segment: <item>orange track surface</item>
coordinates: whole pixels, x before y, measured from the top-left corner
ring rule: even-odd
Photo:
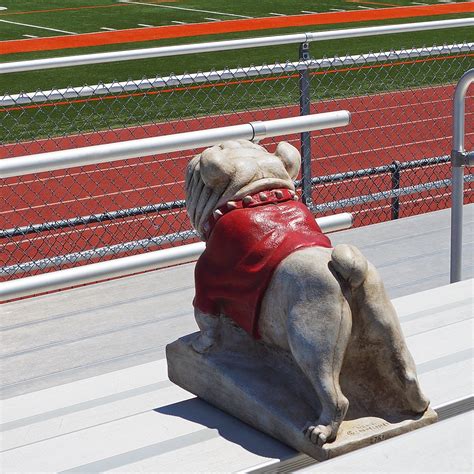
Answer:
[[[14,40],[0,42],[0,54],[6,54],[88,47],[113,44],[130,43],[173,38],[189,37],[236,32],[264,30],[270,29],[294,27],[394,19],[465,13],[474,13],[474,2],[464,3],[402,7],[346,12],[337,12],[279,17],[233,20],[218,22],[167,26],[124,30],[109,32],[89,33],[71,36],[62,36],[46,38]]]

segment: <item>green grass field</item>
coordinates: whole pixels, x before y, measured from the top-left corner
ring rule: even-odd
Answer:
[[[127,97],[123,99],[77,103],[73,102],[55,107],[24,109],[1,114],[0,141],[10,142],[171,120],[175,119],[298,103],[297,79],[285,79],[269,84],[247,84],[165,94]],[[0,95],[128,80],[223,69],[298,60],[298,45],[286,45],[277,47],[204,54],[21,73],[3,75],[0,87]],[[112,0],[82,0],[52,1],[0,0],[0,5],[8,9],[0,11],[0,19],[81,33],[100,31],[101,27],[121,29],[138,27],[139,23],[156,26],[168,24],[172,21],[202,22],[204,17],[212,18],[212,14],[132,4],[116,7],[117,2]],[[375,70],[363,75],[332,74],[313,92],[315,100],[356,95],[452,82],[458,78],[459,71],[449,59],[436,64],[436,74],[430,74],[430,64],[421,64],[411,69],[394,67],[383,70],[383,81],[375,75],[381,72]],[[473,28],[457,28],[453,29],[315,43],[311,45],[312,56],[317,58],[474,41]],[[3,55],[2,60],[9,61],[189,43],[302,32],[396,23],[457,18],[463,15],[352,24],[315,26],[311,28],[290,28],[188,38],[85,48],[9,55]],[[299,14],[303,11],[328,11],[332,8],[353,10],[365,5],[341,0],[322,1],[280,0],[254,2],[243,0],[238,3],[218,0],[166,2],[162,5],[257,17],[271,13]],[[17,39],[22,37],[25,27],[2,23],[1,39]],[[111,6],[107,8],[73,10],[35,13],[31,10],[77,8],[86,6]],[[384,4],[411,5],[407,0],[387,0]],[[60,33],[37,29],[36,34],[51,36]],[[474,64],[472,58],[463,59],[463,64]],[[222,15],[222,19],[236,18]],[[422,3],[439,3],[433,0]],[[379,8],[370,2],[371,8]]]
[[[124,29],[137,28],[141,25],[161,26],[182,23],[198,23],[219,20],[229,20],[247,17],[257,18],[284,15],[295,15],[310,12],[316,13],[343,10],[347,11],[380,8],[386,8],[392,6],[412,6],[420,3],[404,0],[376,0],[372,1],[334,0],[325,1],[305,0],[240,0],[236,2],[221,0],[162,1],[157,0],[86,0],[1,0],[0,6],[6,9],[0,11],[0,20],[14,22],[18,24],[3,23],[0,33],[0,40],[21,39],[27,34],[43,37],[57,36],[58,32],[40,28],[48,28],[77,33],[103,32],[102,28]],[[422,4],[439,4],[439,0],[424,0]]]

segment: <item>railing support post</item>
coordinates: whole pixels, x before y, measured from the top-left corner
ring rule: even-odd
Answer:
[[[451,155],[452,175],[452,197],[451,220],[451,249],[450,272],[450,282],[454,283],[462,280],[462,248],[463,214],[464,178],[464,166],[471,164],[469,157],[464,148],[465,142],[465,96],[470,84],[474,81],[474,68],[464,74],[459,81],[455,90],[453,108],[453,143]]]
[[[400,174],[401,169],[399,161],[396,160],[392,162],[391,180],[392,184],[392,191],[400,189]],[[399,218],[400,204],[400,200],[399,195],[392,197],[391,204],[391,219],[394,220]]]
[[[312,177],[311,168],[311,136],[310,132],[303,132],[300,137],[301,159],[302,194],[302,202],[311,209],[312,206],[312,188],[311,181]],[[310,108],[311,104],[310,89],[310,80],[309,69],[306,69],[299,72],[300,116],[309,115],[311,112]],[[300,45],[299,52],[299,59],[302,61],[310,60],[309,43],[305,42]]]

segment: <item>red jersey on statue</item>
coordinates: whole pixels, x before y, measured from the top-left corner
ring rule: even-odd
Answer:
[[[217,316],[223,314],[231,318],[241,327],[255,338],[259,338],[257,321],[263,296],[271,279],[273,272],[281,261],[295,250],[307,247],[318,246],[330,248],[332,243],[322,232],[312,215],[305,205],[288,199],[288,190],[281,190],[286,191],[284,199],[272,199],[274,193],[270,192],[270,199],[266,196],[265,203],[258,199],[258,195],[253,196],[253,204],[246,206],[240,204],[239,208],[228,210],[222,207],[223,213],[209,233],[206,249],[198,260],[195,271],[196,294],[193,304],[200,311]]]

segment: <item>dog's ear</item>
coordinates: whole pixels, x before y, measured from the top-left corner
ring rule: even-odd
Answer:
[[[278,144],[275,154],[282,162],[291,179],[295,179],[298,175],[300,167],[301,161],[301,157],[299,151],[295,147],[290,144],[283,141]]]
[[[227,184],[230,178],[235,171],[232,160],[227,159],[220,146],[215,146],[205,150],[201,155],[200,167],[202,180],[206,186],[215,189],[223,189]]]

